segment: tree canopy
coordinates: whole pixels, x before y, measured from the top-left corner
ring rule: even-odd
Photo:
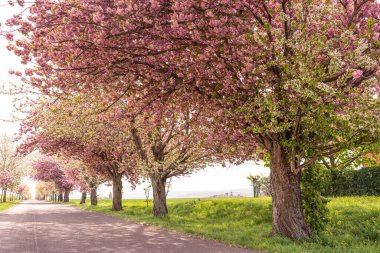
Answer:
[[[282,234],[295,239],[309,237],[311,233],[301,210],[300,172],[323,158],[348,149],[377,142],[379,138],[380,106],[379,102],[380,80],[380,3],[369,0],[333,0],[329,1],[301,0],[277,0],[167,1],[161,0],[139,1],[64,1],[37,0],[29,8],[29,14],[15,16],[6,23],[18,34],[8,33],[9,49],[15,52],[28,67],[24,73],[13,71],[15,75],[20,75],[25,84],[30,84],[50,99],[54,121],[48,115],[43,122],[33,123],[47,128],[53,136],[78,143],[81,149],[90,147],[90,153],[100,152],[100,158],[114,169],[135,168],[137,164],[169,166],[168,176],[184,166],[169,167],[177,158],[176,165],[187,156],[183,150],[202,156],[207,149],[215,152],[207,158],[240,160],[258,158],[264,153],[270,154],[271,179],[273,196],[273,234]],[[65,104],[80,105],[79,113],[95,107],[99,113],[95,117],[77,113],[72,109],[65,109]],[[165,153],[162,140],[178,130],[177,135],[173,139],[173,153]],[[84,96],[79,94],[90,94],[98,99],[97,103],[82,100]],[[44,106],[31,111],[32,115],[45,115]],[[169,159],[169,163],[157,156],[159,147]],[[178,147],[178,143],[195,144],[190,148]],[[187,125],[190,121],[196,124],[186,132]],[[147,134],[147,136],[137,136],[137,132]],[[200,165],[193,159],[196,168]]]

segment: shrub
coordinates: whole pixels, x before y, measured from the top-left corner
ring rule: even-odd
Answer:
[[[324,184],[322,183],[326,181],[326,175],[323,170],[323,167],[317,164],[308,168],[303,171],[301,183],[302,195],[302,206],[304,213],[306,219],[312,231],[317,232],[322,231],[325,227],[328,222],[328,210],[327,206],[328,200],[322,194],[324,190]]]

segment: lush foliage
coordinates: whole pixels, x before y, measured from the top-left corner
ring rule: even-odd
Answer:
[[[365,168],[366,167],[372,167],[380,165],[380,148],[377,148],[377,152],[375,153],[369,153],[365,155],[363,160]],[[378,145],[380,145],[379,143]]]
[[[151,208],[146,208],[145,200],[127,200],[123,202],[126,210],[116,213],[111,211],[111,202],[103,199],[97,207],[82,206],[82,208],[138,222],[151,224],[173,230],[189,233],[207,238],[219,240],[232,244],[259,250],[264,250],[274,253],[304,252],[313,253],[377,253],[380,246],[379,242],[380,238],[380,201],[378,197],[348,197],[344,198],[332,198],[328,205],[330,211],[329,216],[330,222],[327,226],[326,230],[309,242],[300,242],[296,243],[283,237],[268,237],[271,227],[271,198],[215,199],[174,199],[168,200],[169,214],[168,218],[155,218],[151,216]],[[70,203],[79,206],[79,200]]]
[[[157,1],[122,2],[86,1],[52,4],[48,1],[38,1],[30,7],[30,18],[24,19],[20,14],[6,23],[18,30],[24,35],[20,40],[9,36],[11,50],[20,55],[24,63],[34,61],[37,65],[27,70],[23,78],[45,93],[52,94],[66,92],[89,91],[97,93],[104,91],[117,97],[122,94],[136,94],[138,99],[137,108],[132,108],[132,113],[146,107],[141,101],[149,102],[175,94],[181,94],[182,102],[188,103],[189,93],[205,95],[213,105],[219,120],[236,120],[236,124],[228,123],[244,131],[254,141],[270,151],[269,142],[277,138],[283,148],[289,149],[291,163],[296,167],[306,167],[307,163],[297,165],[302,161],[311,161],[343,147],[371,140],[377,129],[379,103],[373,96],[378,93],[379,47],[378,42],[380,27],[378,20],[379,4],[374,1],[327,1],[322,4],[318,1],[274,1],[264,2],[233,0],[220,2],[210,1],[171,2]],[[365,121],[366,128],[361,127]]]
[[[369,195],[380,196],[380,167],[373,167],[363,168],[359,170],[347,169],[349,170],[328,170],[324,172],[325,176],[325,180],[321,183],[325,186],[324,187],[323,193],[328,196],[356,196]]]
[[[316,232],[320,232],[325,228],[328,221],[328,213],[329,211],[327,207],[328,199],[323,196],[325,176],[323,173],[323,168],[319,165],[315,165],[302,171],[302,180],[301,184],[302,192],[302,205],[305,217],[312,231]]]

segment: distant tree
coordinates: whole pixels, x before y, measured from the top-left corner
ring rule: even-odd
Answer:
[[[251,175],[251,174],[246,178],[250,181],[253,188],[253,197],[259,197],[260,192],[263,186],[266,182],[268,178],[261,175]]]
[[[35,192],[35,198],[39,200],[47,200],[48,194],[47,188],[43,181],[39,181],[36,183]]]
[[[2,202],[6,202],[6,196],[8,187],[10,184],[11,180],[11,176],[9,172],[7,171],[1,171],[0,174],[0,186],[2,190],[1,193],[1,200]]]
[[[22,183],[23,184],[19,184],[16,188],[16,192],[18,196],[18,199],[25,199],[27,196],[28,191],[28,187],[27,185]]]
[[[146,207],[148,207],[149,203],[150,192],[151,186],[150,184],[149,187],[148,185],[145,189],[144,187],[144,191],[146,199]]]
[[[15,190],[17,185],[19,185],[21,178],[23,175],[23,171],[21,166],[21,162],[22,162],[21,158],[15,156],[15,146],[11,137],[5,134],[0,137],[0,186],[2,189],[2,201],[5,202],[7,201],[7,192],[8,190],[12,191]]]

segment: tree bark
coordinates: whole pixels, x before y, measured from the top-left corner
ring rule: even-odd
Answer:
[[[58,196],[58,201],[63,201],[63,195],[61,191]]]
[[[65,202],[69,202],[69,198],[70,190],[69,189],[65,189],[64,194],[64,200],[63,201]]]
[[[167,205],[166,200],[166,193],[165,189],[166,183],[166,179],[167,178],[163,179],[158,175],[151,175],[151,183],[153,191],[153,212],[154,216],[158,217],[159,216],[166,216],[168,213]]]
[[[293,239],[305,239],[310,238],[311,232],[303,213],[301,202],[301,189],[300,185],[301,177],[301,171],[291,171],[291,166],[289,161],[287,158],[286,153],[279,143],[274,141],[272,145],[270,163],[270,176],[272,187],[272,234],[280,234]]]
[[[4,203],[7,202],[6,196],[7,194],[7,188],[4,188],[3,195],[3,201]]]
[[[86,202],[87,194],[86,190],[85,192],[82,192],[80,204],[85,204]]]
[[[118,174],[119,175],[115,175],[113,179],[113,201],[112,210],[115,211],[119,211],[123,209],[122,206],[122,175]]]
[[[97,205],[98,201],[97,196],[97,188],[98,187],[94,186],[91,188],[90,197],[91,201],[91,205]]]

